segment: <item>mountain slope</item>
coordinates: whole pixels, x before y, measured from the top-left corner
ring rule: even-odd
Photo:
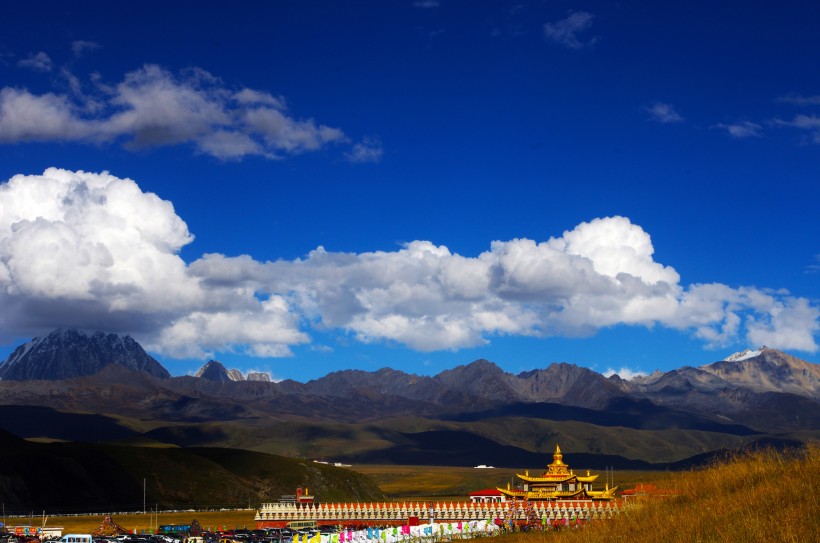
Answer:
[[[758,392],[782,392],[800,395],[820,400],[820,365],[812,364],[785,353],[764,347],[758,351],[745,351],[738,356],[703,366],[699,368],[720,378],[736,387],[746,388]]]
[[[203,448],[187,449],[132,447],[70,443],[43,444],[23,442],[16,447],[0,447],[0,497],[7,510],[29,511],[33,507],[61,511],[86,511],[139,510],[143,503],[143,487],[150,502],[163,509],[210,506],[225,507],[247,506],[248,502],[276,501],[282,494],[292,494],[297,486],[308,486],[329,500],[374,500],[382,497],[378,489],[368,478],[349,470],[306,462],[302,460],[240,450]],[[5,437],[0,433],[0,444]]]
[[[159,378],[169,378],[170,374],[131,337],[99,332],[91,334],[82,331],[67,329],[58,329],[43,337],[39,337],[17,348],[0,366],[0,380],[52,380],[67,379],[95,374],[110,364],[118,364],[132,370],[144,372]]]
[[[198,378],[205,379],[211,381],[224,382],[236,380],[230,377],[225,367],[219,362],[215,360],[210,360],[196,372],[195,376]]]

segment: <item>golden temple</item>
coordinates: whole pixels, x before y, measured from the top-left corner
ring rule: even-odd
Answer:
[[[517,489],[512,489],[508,482],[507,488],[496,488],[509,500],[528,500],[535,501],[558,500],[611,500],[615,498],[614,494],[617,487],[609,488],[608,483],[604,490],[592,491],[592,483],[598,478],[598,474],[591,475],[588,469],[585,476],[575,475],[563,461],[560,446],[556,445],[553,455],[553,462],[547,466],[547,470],[539,476],[530,476],[528,471],[523,474],[515,474],[522,482]]]

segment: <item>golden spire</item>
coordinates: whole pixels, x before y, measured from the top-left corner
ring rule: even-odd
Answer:
[[[556,465],[565,465],[562,461],[562,455],[559,444],[558,446],[557,444],[556,447],[555,451],[553,455],[553,464]]]
[[[567,466],[562,460],[562,454],[559,445],[556,445],[555,451],[553,455],[553,462],[547,466],[547,472],[550,474],[564,474],[569,475],[569,470],[568,472]]]

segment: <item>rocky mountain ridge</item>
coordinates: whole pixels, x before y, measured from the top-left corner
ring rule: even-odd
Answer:
[[[196,372],[195,377],[217,382],[238,381],[252,381],[271,382],[270,376],[266,373],[258,372],[248,372],[247,376],[237,369],[232,369],[228,370],[221,362],[214,360],[210,360]]]
[[[754,356],[741,356],[699,367],[688,366],[630,380],[604,376],[592,370],[564,362],[514,375],[483,359],[426,377],[386,368],[373,372],[345,369],[305,383],[293,381],[267,382],[247,377],[240,380],[216,360],[208,362],[195,376],[165,377],[124,364],[107,363],[96,373],[44,379],[46,370],[34,367],[42,358],[24,356],[37,346],[28,343],[0,366],[2,372],[10,362],[23,375],[37,375],[37,379],[6,378],[0,382],[0,406],[48,406],[63,412],[97,412],[170,425],[167,431],[157,430],[157,437],[179,444],[235,442],[222,427],[210,435],[202,429],[211,425],[243,426],[242,439],[254,441],[257,425],[299,422],[314,429],[304,431],[308,443],[327,432],[339,436],[328,443],[358,439],[359,426],[394,420],[390,427],[433,428],[443,425],[474,426],[479,432],[490,432],[491,426],[527,423],[535,432],[547,421],[589,425],[593,428],[625,428],[655,432],[684,431],[691,443],[714,441],[714,435],[725,435],[729,443],[756,434],[775,436],[820,434],[820,401],[818,397],[818,366],[778,351],[764,348]],[[368,442],[379,443],[385,439],[402,443],[407,438],[391,430],[388,439],[383,435]],[[597,447],[591,437],[588,448]]]
[[[342,462],[452,465],[538,466],[556,442],[572,452],[573,464],[598,469],[615,465],[620,469],[685,469],[706,461],[727,448],[798,445],[820,435],[820,405],[811,395],[815,366],[778,351],[763,349],[755,355],[737,357],[699,367],[688,366],[627,381],[615,375],[608,377],[566,362],[514,375],[483,359],[431,376],[421,376],[386,368],[373,372],[342,370],[306,383],[290,381],[276,383],[231,379],[231,372],[215,360],[204,366],[199,376],[161,378],[123,364],[110,363],[94,374],[54,380],[8,380],[0,382],[0,429],[39,440],[90,441],[97,443],[171,444],[186,448],[214,447],[219,451],[241,448],[300,457],[328,457]],[[755,391],[743,384],[747,370],[771,377]],[[778,376],[786,381],[801,394],[774,390]],[[29,447],[28,442],[11,439],[8,447]]]

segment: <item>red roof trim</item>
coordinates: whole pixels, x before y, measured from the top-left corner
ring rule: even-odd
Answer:
[[[502,496],[502,493],[496,489],[483,489],[485,490],[480,490],[469,493],[469,496]]]

